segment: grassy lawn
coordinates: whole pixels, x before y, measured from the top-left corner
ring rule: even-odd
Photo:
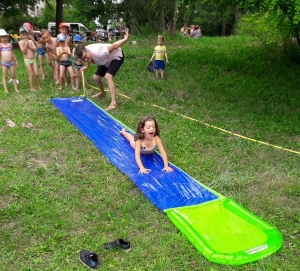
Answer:
[[[134,130],[141,115],[152,115],[158,120],[162,139],[169,157],[169,161],[200,182],[227,197],[231,197],[247,209],[277,228],[283,236],[283,246],[278,252],[260,261],[237,267],[214,264],[206,260],[175,227],[165,214],[157,210],[126,177],[107,161],[91,142],[72,126],[48,100],[52,97],[72,97],[82,94],[82,90],[72,91],[70,85],[59,92],[46,63],[46,78],[42,83],[43,91],[30,92],[27,76],[20,51],[14,50],[21,66],[16,70],[20,93],[15,93],[9,83],[9,94],[0,91],[0,242],[1,249],[0,262],[3,270],[88,270],[78,261],[78,252],[82,249],[94,251],[100,256],[102,270],[151,270],[155,271],[188,270],[290,270],[299,270],[299,252],[300,140],[300,67],[283,60],[276,48],[261,48],[254,38],[232,37],[225,38],[183,39],[179,37],[165,37],[170,64],[166,64],[165,80],[157,79],[145,69],[156,44],[156,37],[144,38],[129,38],[137,41],[137,45],[126,44],[122,47],[125,54],[125,62],[115,78],[119,108],[111,112],[112,116]],[[103,251],[102,244],[119,238],[131,241],[132,249],[129,253],[120,250]],[[103,108],[109,105],[110,98],[108,94],[105,98],[93,101]],[[18,127],[10,128],[6,126],[6,119],[12,119]],[[25,119],[35,126],[31,129],[21,128]],[[85,76],[90,82],[95,68],[91,67]],[[91,87],[87,89],[88,97],[97,92]]]

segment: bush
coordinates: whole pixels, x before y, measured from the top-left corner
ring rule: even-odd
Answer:
[[[278,19],[276,15],[267,13],[263,14],[256,14],[246,15],[240,18],[236,28],[235,33],[239,35],[244,35],[253,36],[258,38],[260,42],[268,52],[273,54],[273,57],[277,57],[284,58],[296,63],[300,63],[300,49],[295,42],[293,42],[291,28],[290,30],[286,21],[281,22],[278,26]]]

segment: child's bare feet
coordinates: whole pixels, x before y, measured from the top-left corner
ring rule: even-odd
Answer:
[[[79,90],[75,87],[72,87],[72,90]]]
[[[19,90],[17,89],[15,89],[15,92],[19,93]]]
[[[59,88],[58,89],[58,90],[62,90],[62,87],[61,87]]]
[[[55,84],[58,85],[59,83],[59,81],[56,81]]]
[[[8,93],[8,90],[5,89],[4,92],[7,93]]]
[[[32,92],[35,92],[35,89],[33,88],[29,90]]]

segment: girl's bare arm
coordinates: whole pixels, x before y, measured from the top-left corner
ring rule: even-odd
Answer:
[[[139,140],[136,141],[135,150],[135,159],[137,164],[139,168],[139,173],[140,173],[144,174],[149,172],[149,169],[146,169],[143,165],[141,161],[140,155],[141,141]]]
[[[168,159],[167,154],[164,148],[163,144],[161,140],[158,136],[154,137],[156,138],[156,142],[157,146],[163,160],[164,166],[165,167],[161,170],[169,172],[173,171],[174,170],[170,167],[169,167],[168,163]]]

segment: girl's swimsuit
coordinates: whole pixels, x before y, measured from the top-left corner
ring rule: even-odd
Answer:
[[[2,66],[4,66],[8,68],[12,67],[13,65],[14,67],[14,62],[13,61],[11,62],[2,62]]]
[[[79,70],[85,66],[82,64],[78,64],[74,63],[74,69],[75,67],[78,71]]]
[[[38,49],[37,47],[37,52],[38,56],[42,56],[46,54],[45,50],[41,47],[39,47]]]
[[[140,152],[143,154],[150,154],[154,153],[157,147],[155,137],[154,139],[154,145],[150,148],[149,148],[145,146],[143,140],[141,143],[141,148]]]
[[[0,44],[0,52],[5,51],[12,51],[12,45],[10,44],[6,47],[2,47]]]
[[[12,51],[12,45],[10,44],[6,47],[4,47],[0,45],[0,52],[5,51]],[[14,67],[14,63],[13,61],[11,62],[2,62],[2,66],[4,66],[8,68],[12,67],[13,65]]]

